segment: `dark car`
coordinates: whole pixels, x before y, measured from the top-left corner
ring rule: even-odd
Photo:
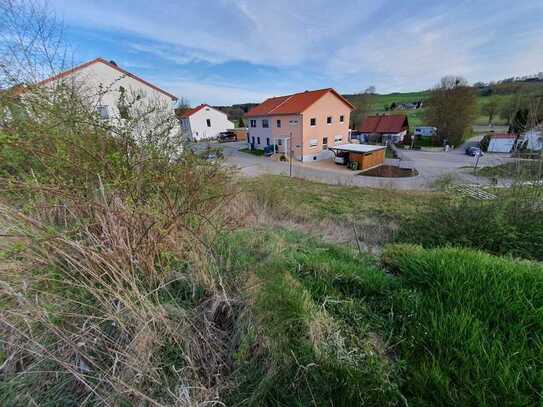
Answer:
[[[232,142],[237,140],[237,137],[235,132],[231,131],[227,131],[225,132],[221,132],[218,137],[218,141],[222,143],[223,142]]]
[[[473,147],[467,147],[465,151],[466,155],[473,156],[478,156],[476,155],[482,156],[483,154],[482,150],[478,147],[477,147],[471,146]]]

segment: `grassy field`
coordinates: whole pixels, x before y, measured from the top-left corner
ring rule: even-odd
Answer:
[[[501,259],[475,251],[456,249],[426,250],[416,246],[390,246],[383,255],[384,270],[376,257],[357,254],[351,247],[325,244],[306,235],[284,229],[250,230],[235,233],[222,249],[234,259],[231,268],[240,272],[249,288],[245,292],[252,306],[242,323],[246,330],[234,365],[243,392],[230,394],[230,402],[236,405],[244,400],[250,405],[318,405],[325,400],[329,405],[397,405],[402,400],[421,406],[446,405],[535,405],[540,399],[536,389],[541,387],[543,318],[533,310],[542,308],[543,268],[540,264]]]
[[[368,219],[375,217],[396,221],[413,215],[422,207],[427,206],[430,201],[438,201],[448,199],[447,195],[436,193],[411,191],[405,192],[384,189],[351,187],[332,185],[281,176],[263,176],[243,181],[244,189],[252,192],[266,206],[275,210],[287,213],[289,217],[311,219],[317,221],[328,219],[340,221],[348,221],[354,219]]]
[[[479,169],[478,173],[480,176],[506,178],[521,178],[527,180],[541,180],[543,176],[543,160],[529,160],[527,161],[522,161],[506,163],[495,166],[490,166]]]

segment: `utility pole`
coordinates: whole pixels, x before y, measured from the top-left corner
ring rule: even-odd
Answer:
[[[290,154],[289,152],[290,157],[290,161],[289,176],[292,177],[292,156],[293,152],[292,143],[292,133],[291,131],[289,140]]]

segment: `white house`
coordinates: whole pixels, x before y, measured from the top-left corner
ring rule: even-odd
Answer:
[[[495,133],[490,136],[489,144],[486,152],[503,153],[510,153],[513,149],[516,139],[516,135],[509,133]]]
[[[182,114],[181,119],[181,127],[185,133],[189,135],[194,141],[217,138],[220,133],[235,127],[234,123],[228,120],[225,113],[206,104],[202,104]]]
[[[158,102],[166,107],[173,109],[177,97],[172,94],[121,68],[114,62],[99,58],[93,60],[48,78],[37,83],[37,87],[53,88],[63,85],[67,85],[77,90],[93,104],[102,118],[106,120],[112,120],[119,117],[123,114],[119,109],[119,103],[121,99],[134,100],[142,104],[146,102]],[[22,86],[17,93],[24,94],[27,90]]]

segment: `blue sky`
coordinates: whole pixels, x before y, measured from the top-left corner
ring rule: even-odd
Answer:
[[[311,89],[333,87],[343,93],[353,93],[374,85],[379,93],[422,90],[432,86],[446,74],[464,75],[470,82],[494,80],[543,71],[543,0],[444,0],[440,1],[414,0],[304,0],[129,0],[50,0],[49,4],[66,26],[66,38],[72,48],[75,64],[101,56],[158,85],[195,105],[199,103],[226,104],[260,101],[267,97]]]

